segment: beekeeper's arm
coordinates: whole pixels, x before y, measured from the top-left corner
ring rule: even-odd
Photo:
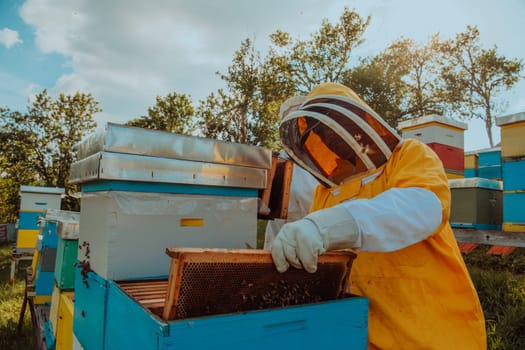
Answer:
[[[420,188],[393,188],[369,200],[365,199],[360,199],[343,203],[327,209],[323,209],[307,215],[304,219],[284,225],[279,234],[273,243],[272,256],[277,269],[282,272],[286,271],[290,265],[299,268],[303,267],[310,272],[315,272],[317,268],[317,257],[327,251],[340,249],[351,248],[357,251],[364,251],[387,252],[397,250],[418,242],[426,238],[437,229],[441,221],[441,207],[440,202],[435,194],[428,190]]]
[[[448,207],[448,203],[444,206],[441,200],[436,193],[441,194],[448,190],[448,183],[439,174],[443,172],[438,158],[424,149],[422,155],[420,144],[412,147],[403,147],[402,151],[406,154],[393,159],[394,165],[384,171],[395,171],[390,176],[389,184],[391,188],[371,199],[360,199],[348,201],[330,208],[318,210],[308,215],[303,219],[284,226],[273,243],[272,254],[275,265],[280,272],[286,271],[290,265],[299,268],[303,267],[309,272],[315,272],[317,268],[317,257],[327,251],[348,248],[358,251],[388,252],[404,248],[425,239],[438,229],[443,222],[444,207]],[[445,200],[449,199],[445,192]]]

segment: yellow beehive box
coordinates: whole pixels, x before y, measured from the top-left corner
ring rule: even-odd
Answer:
[[[70,291],[62,291],[60,294],[60,300],[58,309],[58,313],[56,335],[56,350],[71,350],[73,347],[73,324],[74,302],[74,292]]]
[[[501,157],[521,157],[525,156],[525,142],[522,141],[525,134],[525,112],[524,112],[496,118],[496,123],[501,129]]]
[[[33,254],[33,257],[31,265],[31,277],[33,277],[33,280],[36,275],[37,267],[40,255],[39,251],[37,250],[35,250]]]
[[[521,232],[525,233],[525,224],[515,223],[503,223],[502,227],[503,229],[503,231],[512,232]]]
[[[477,169],[478,167],[478,154],[475,152],[465,152],[464,157],[464,168],[467,169]]]
[[[19,229],[18,232],[16,246],[17,248],[28,249],[33,249],[36,247],[37,239],[40,230]]]
[[[55,285],[53,289],[52,295],[51,298],[51,304],[50,308],[49,319],[53,333],[54,336],[56,336],[57,323],[58,317],[58,311],[60,303],[60,289]]]
[[[464,174],[462,173],[456,173],[448,171],[446,173],[447,179],[459,179],[464,178]]]

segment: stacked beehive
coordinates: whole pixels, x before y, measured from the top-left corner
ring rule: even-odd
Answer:
[[[338,303],[328,303],[263,312],[245,312],[240,314],[170,321],[160,318],[157,309],[165,304],[169,288],[168,275],[173,262],[166,253],[167,247],[243,248],[256,246],[258,199],[259,191],[265,188],[272,160],[270,150],[258,147],[109,124],[104,130],[84,140],[78,147],[79,160],[73,164],[70,182],[82,184],[78,258],[75,281],[75,298],[73,324],[73,348],[88,350],[135,348],[139,349],[211,348],[245,349],[247,345],[263,348],[295,342],[298,337],[318,347],[325,343],[318,336],[318,330],[330,331],[331,343],[366,348],[367,302],[366,298],[351,298]],[[209,289],[206,275],[200,288]],[[227,283],[227,273],[219,277]],[[349,338],[349,328],[357,335]]]
[[[49,320],[45,328],[46,344],[51,345],[58,350],[64,349],[72,349],[73,343],[72,337],[73,333],[74,286],[75,266],[77,259],[79,223],[80,214],[76,212],[61,211],[56,223],[57,239],[57,250],[53,276],[54,284],[51,301]]]
[[[54,262],[54,241],[52,236],[48,235],[44,236],[39,234],[43,231],[42,221],[46,214],[46,210],[56,210],[60,209],[61,201],[61,195],[65,190],[58,188],[27,186],[21,186],[20,193],[21,200],[16,244],[13,251],[13,260],[11,268],[11,281],[14,281],[14,277],[16,266],[21,259],[32,260],[31,268],[31,274],[28,276],[31,281],[31,288],[35,287],[34,283],[37,282],[36,286],[37,290],[30,290],[33,304],[42,304],[50,301],[50,296],[45,289],[46,281],[48,278],[48,269]],[[45,243],[41,243],[45,237]]]
[[[71,182],[82,184],[79,242],[79,265],[75,285],[74,331],[77,343],[87,349],[103,349],[107,342],[105,329],[107,294],[110,281],[145,280],[167,277],[171,261],[164,251],[169,246],[235,248],[256,247],[258,191],[266,186],[267,171],[271,165],[271,151],[262,148],[150,130],[108,124],[104,130],[88,138],[78,145],[79,160],[72,165]]]
[[[36,249],[39,253],[34,257],[38,257],[33,261],[34,267],[34,282],[36,295],[43,296],[47,296],[51,297],[54,284],[54,273],[58,239],[57,230],[57,222],[63,215],[67,215],[72,212],[63,211],[55,209],[47,209],[44,216],[39,220],[40,228],[40,234],[37,241],[37,245]]]
[[[55,209],[59,211],[61,203],[61,196],[65,189],[57,188],[30,186],[21,186],[20,191],[20,197],[21,199],[19,215],[18,232],[16,246],[17,250],[28,250],[32,251],[35,249],[38,235],[40,230],[39,219],[45,215],[46,209]]]
[[[501,155],[502,161],[503,193],[503,230],[513,232],[525,232],[525,192],[525,143],[523,140],[525,133],[525,112],[519,113],[497,118],[496,123],[501,129]]]
[[[464,155],[464,177],[467,178],[477,177],[479,176],[478,171],[478,155],[477,151],[473,151],[469,152],[465,152]]]
[[[464,132],[467,128],[467,124],[462,122],[436,115],[428,115],[421,117],[404,121],[398,124],[398,128],[404,138],[411,138],[419,140],[429,146],[438,156],[441,160],[445,169],[448,179],[464,178]]]

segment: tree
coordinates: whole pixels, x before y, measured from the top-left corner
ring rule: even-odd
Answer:
[[[355,12],[345,8],[338,24],[332,24],[323,19],[320,30],[312,35],[310,40],[292,40],[290,34],[278,30],[270,36],[271,44],[267,54],[263,57],[254,47],[253,42],[246,38],[234,55],[233,60],[226,73],[218,73],[228,86],[208,96],[206,100],[201,102],[198,109],[201,129],[206,137],[215,137],[230,141],[279,148],[277,133],[279,124],[279,108],[285,99],[296,94],[305,93],[319,83],[327,81],[340,81],[342,74],[348,67],[351,50],[362,41],[361,37],[368,24],[368,20],[364,20]]]
[[[25,184],[32,185],[34,180],[33,175],[29,169],[25,167],[25,151],[23,151],[23,145],[14,145],[13,151],[7,152],[3,151],[6,140],[4,127],[2,126],[0,130],[0,146],[2,150],[0,157],[0,220],[4,223],[14,223],[18,219],[19,199],[19,194],[20,184]],[[9,117],[11,113],[20,114],[17,112],[11,112],[9,109],[0,107],[0,120],[5,120]],[[14,151],[18,147],[21,151]],[[11,140],[15,140],[14,136]]]
[[[384,55],[379,55],[372,58],[362,59],[360,65],[346,72],[344,77],[342,83],[350,87],[375,111],[393,127],[395,128],[404,115],[403,105],[404,97],[406,93],[406,86],[402,79],[407,73],[407,67],[392,62]]]
[[[0,149],[3,155],[3,166],[4,178],[10,178],[17,182],[17,186],[25,184],[64,188],[67,196],[63,204],[64,209],[70,209],[79,204],[68,195],[76,191],[76,187],[68,184],[71,165],[75,158],[75,152],[73,146],[81,140],[83,136],[94,131],[96,124],[92,116],[99,111],[98,104],[91,95],[78,92],[73,95],[60,94],[56,100],[52,98],[44,90],[36,96],[32,103],[28,106],[26,114],[9,111],[1,114]]]
[[[492,132],[492,127],[494,123],[494,116],[503,109],[503,104],[498,101],[496,96],[503,89],[508,90],[522,78],[521,73],[523,66],[522,60],[511,60],[497,54],[497,46],[487,50],[480,47],[479,40],[479,32],[477,27],[467,26],[466,31],[456,35],[455,39],[447,41],[443,46],[443,52],[448,56],[441,75],[445,83],[444,93],[450,102],[451,110],[459,113],[462,118],[467,119],[477,118],[484,121],[490,146],[494,147]]]
[[[351,87],[377,112],[392,126],[396,127],[399,121],[429,114],[443,114],[445,107],[445,100],[441,93],[441,82],[439,74],[442,65],[441,46],[437,33],[425,44],[421,45],[410,39],[402,38],[397,40],[391,44],[383,51],[375,57],[363,59],[360,65],[346,72],[343,83]]]
[[[434,34],[430,39],[428,43],[420,45],[410,39],[403,38],[395,42],[387,48],[386,52],[391,60],[397,60],[406,67],[406,75],[402,78],[405,84],[404,108],[403,115],[404,118],[411,118],[418,117],[429,114],[443,114],[444,106],[444,101],[440,93],[440,86],[439,73],[441,65],[441,60],[440,49],[441,45],[438,34]]]
[[[156,96],[156,104],[152,107],[148,108],[148,116],[136,118],[128,122],[127,125],[157,130],[162,130],[180,134],[190,134],[193,128],[192,119],[194,115],[194,108],[192,104],[191,97],[185,94],[174,93],[170,93],[165,97]]]
[[[282,56],[286,59],[291,78],[299,93],[307,93],[315,86],[324,82],[340,82],[349,64],[352,50],[363,42],[362,36],[369,24],[370,17],[364,19],[356,12],[345,7],[338,23],[332,24],[324,19],[319,30],[311,35],[310,40],[292,40],[290,35],[286,32],[278,31],[271,35],[272,44],[283,51]]]
[[[217,73],[226,82],[227,90],[220,89],[215,93],[210,94],[205,100],[201,101],[197,113],[200,117],[200,127],[204,136],[234,142],[271,147],[277,147],[277,129],[279,121],[278,113],[280,105],[285,98],[293,94],[294,90],[289,79],[286,78],[285,67],[281,58],[275,55],[272,51],[264,58],[255,50],[253,42],[249,39],[245,39],[234,55],[232,63],[227,69],[227,73]]]

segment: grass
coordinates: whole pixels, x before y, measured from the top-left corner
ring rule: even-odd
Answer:
[[[17,328],[23,301],[24,291],[24,273],[25,267],[29,265],[30,261],[21,261],[16,275],[14,288],[9,284],[11,260],[11,254],[12,244],[1,243],[0,248],[0,349],[21,350],[33,349],[35,347],[32,329],[32,325],[29,307],[26,310],[22,328],[20,333],[17,332]]]
[[[493,350],[520,350],[525,349],[525,248],[519,248],[507,256],[501,256],[486,254],[489,246],[480,246],[472,252],[463,256],[466,262],[485,314],[488,349]]]

